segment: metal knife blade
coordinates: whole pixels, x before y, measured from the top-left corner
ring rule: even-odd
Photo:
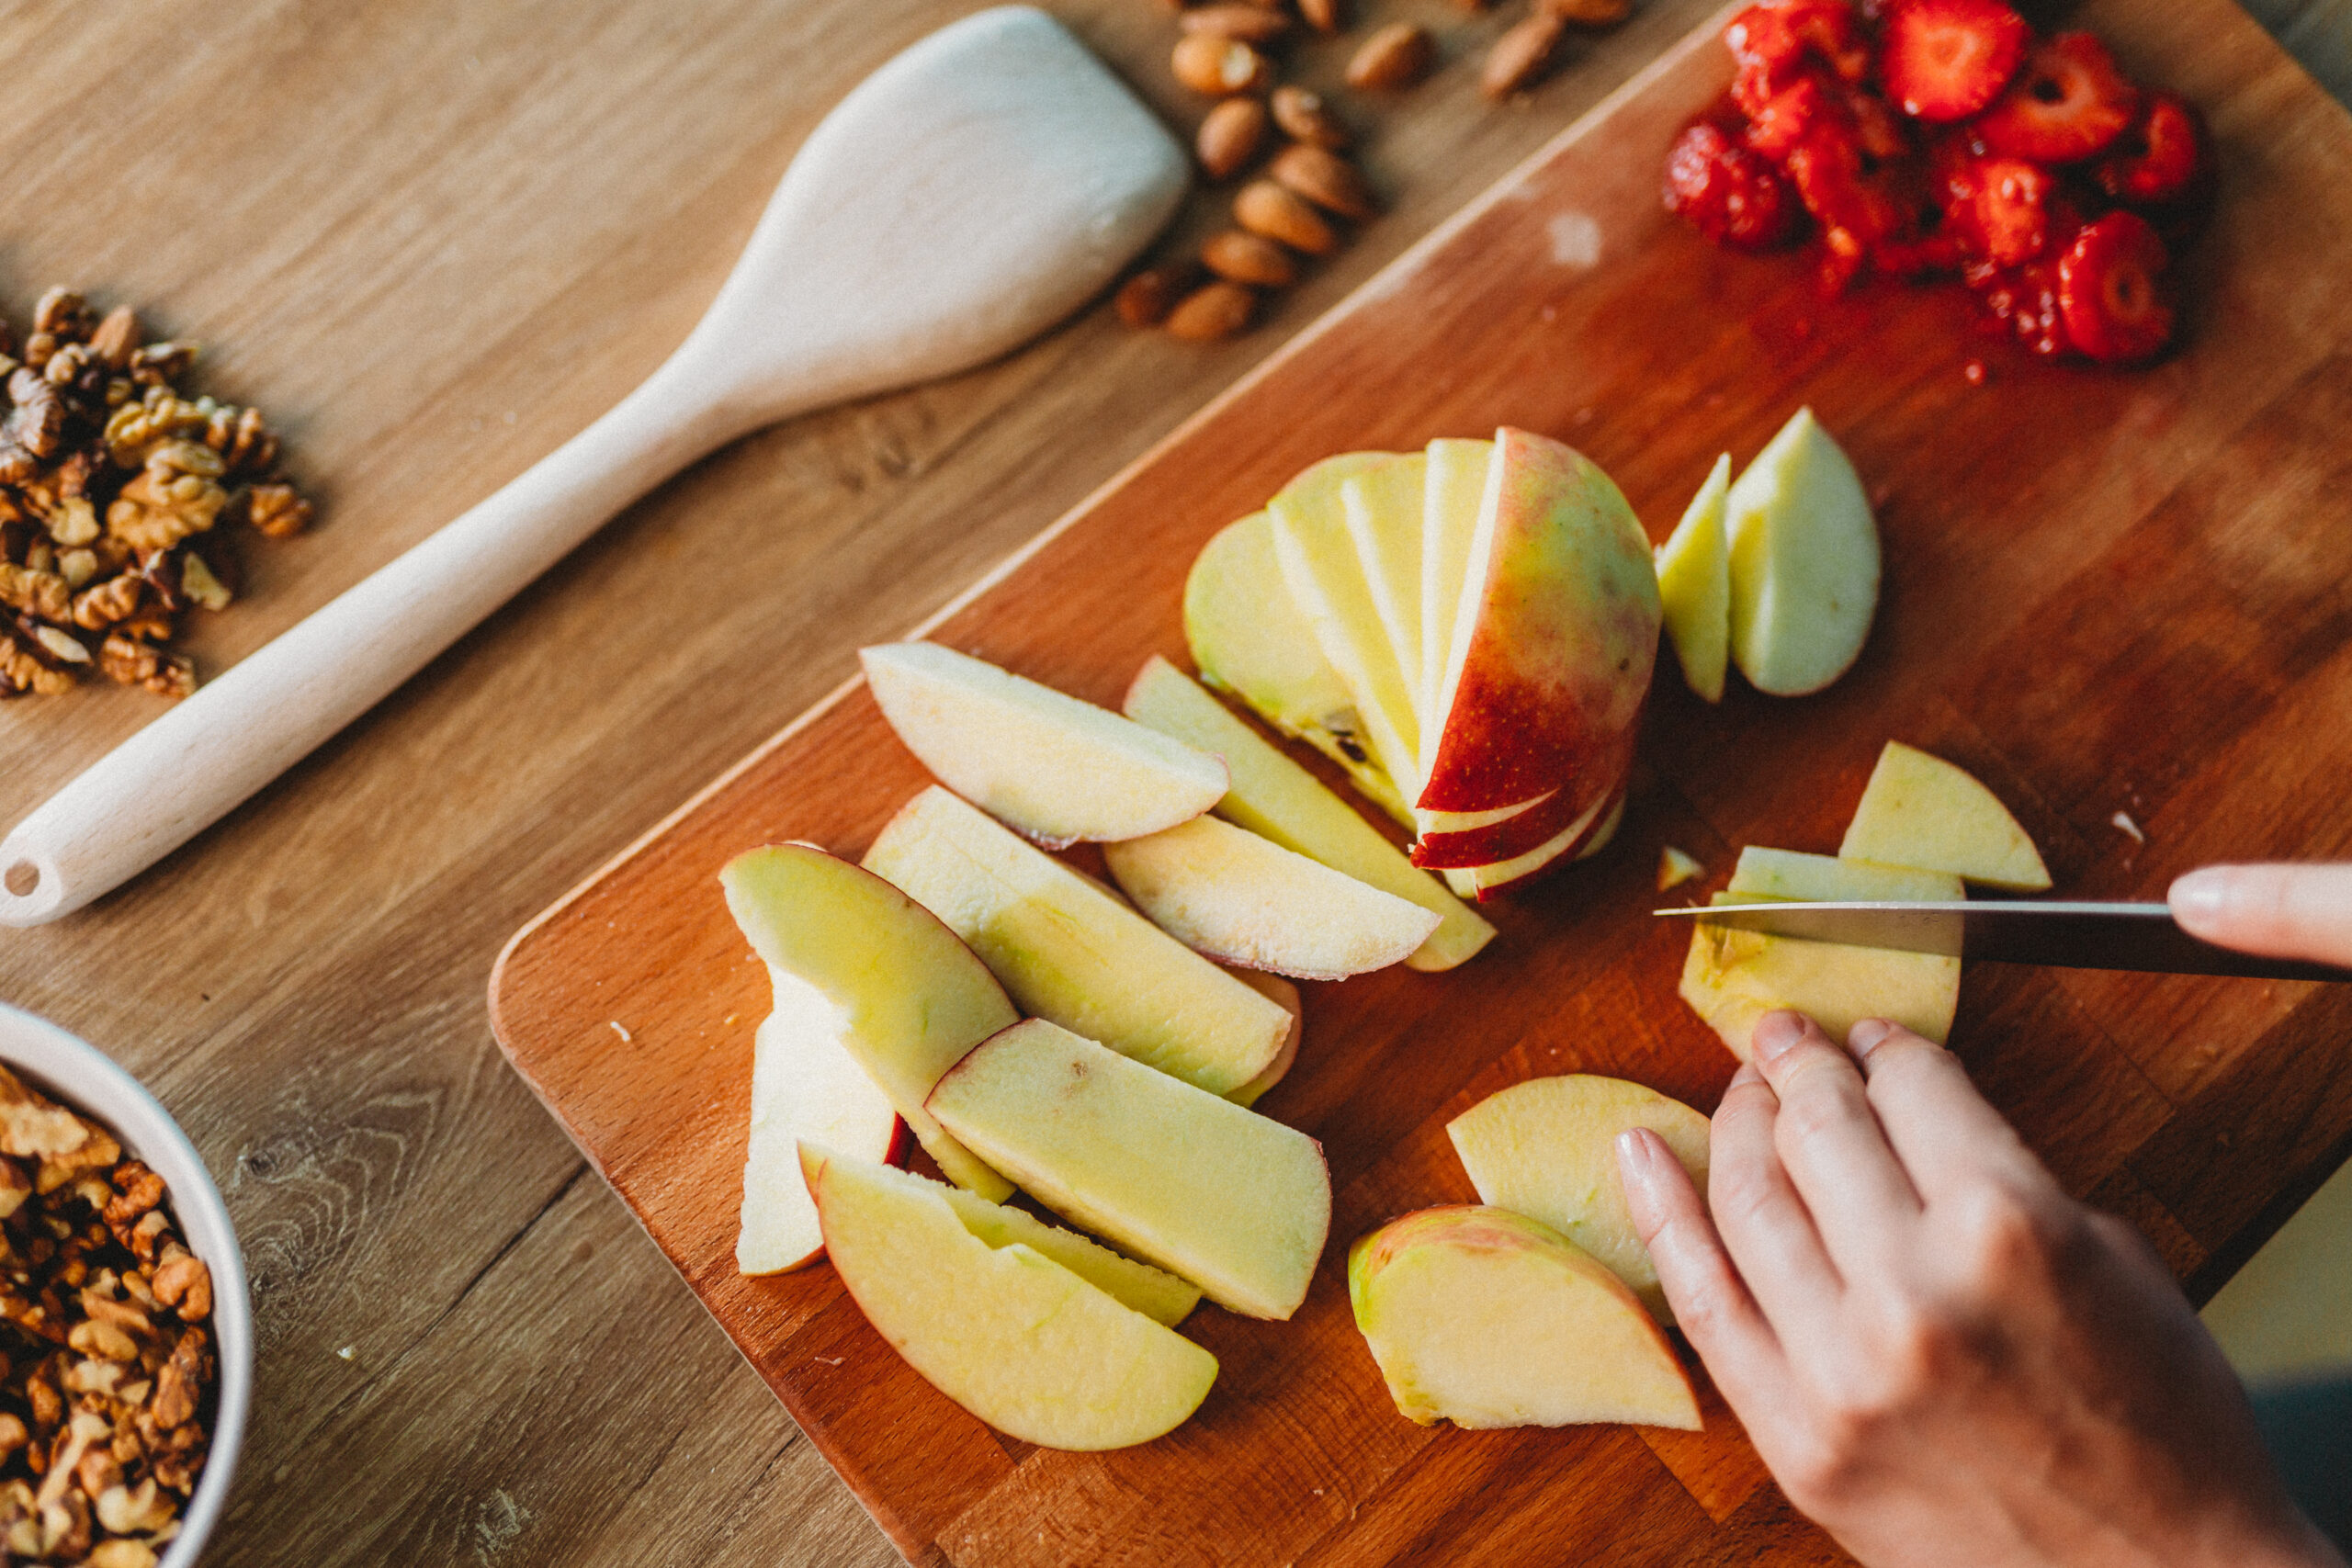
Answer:
[[[1749,902],[1658,909],[1654,914],[1797,939],[1962,957],[1969,960],[2070,967],[2352,983],[2352,970],[2317,963],[2244,953],[2201,942],[2179,928],[2165,903],[1970,900],[1962,902]]]

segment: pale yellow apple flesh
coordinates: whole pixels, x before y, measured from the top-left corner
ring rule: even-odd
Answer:
[[[1226,792],[1226,772],[1219,760],[1100,707],[938,644],[916,641],[866,647],[859,655],[871,690],[886,718],[916,758],[956,793],[1031,838],[1056,849],[1079,840],[1119,840],[1153,833],[1202,815]]]
[[[721,870],[720,879],[730,913],[773,976],[797,977],[821,993],[841,1016],[840,1043],[887,1097],[949,1179],[995,1200],[1010,1195],[1010,1184],[943,1130],[922,1108],[936,1079],[978,1043],[1018,1020],[1005,989],[963,940],[917,901],[882,878],[813,846],[788,843],[764,846],[740,854]]]
[[[882,1337],[926,1380],[980,1420],[1023,1441],[1061,1450],[1101,1450],[1148,1442],[1183,1423],[1204,1400],[1218,1370],[1214,1356],[1017,1239],[995,1247],[967,1225],[937,1184],[811,1147],[805,1150],[807,1185],[815,1195],[829,1257],[850,1294]]]
[[[1956,1008],[1962,968],[1959,958],[1812,942],[1700,924],[1694,931],[1679,992],[1741,1061],[1751,1060],[1753,1027],[1768,1011],[1791,1007],[1814,1018],[1833,1039],[1843,1041],[1856,1022],[1872,1017],[1894,1021],[1940,1044],[1947,1039]],[[1889,868],[1780,851],[1755,863],[1752,882],[1737,872],[1716,903],[1792,897],[1769,888],[1798,888],[1802,901],[1875,900],[1890,886]],[[1914,872],[1913,897],[1959,899],[1963,894],[1958,878]]]
[[[1878,901],[1909,902],[1958,900],[1965,897],[1960,877],[1947,872],[1918,869],[1910,865],[1886,865],[1835,857],[1756,846],[1743,848],[1726,890],[1738,895],[1802,902]]]
[[[1664,892],[1697,877],[1703,873],[1703,865],[1689,853],[1674,846],[1662,846],[1657,879],[1657,890]]]
[[[1407,454],[1343,479],[1340,491],[1343,519],[1401,678],[1405,701],[1416,713],[1416,746],[1418,750],[1418,690],[1422,661],[1421,576],[1422,516],[1428,461],[1423,454]]]
[[[1442,716],[1435,708],[1443,678],[1494,445],[1492,440],[1442,438],[1430,442],[1426,450],[1421,585],[1423,643],[1416,701],[1421,719],[1422,767],[1425,772]]]
[[[865,864],[935,914],[977,953],[1025,1012],[1058,1022],[1216,1096],[1249,1083],[1272,1064],[1291,1025],[1284,1010],[1165,934],[1117,897],[935,785],[911,800],[886,827],[865,856]]]
[[[1447,1419],[1466,1429],[1623,1422],[1694,1430],[1701,1427],[1695,1394],[1662,1330],[1619,1278],[1550,1226],[1498,1208],[1464,1206],[1410,1213],[1359,1240],[1350,1251],[1349,1283],[1355,1318],[1400,1413],[1423,1426]]]
[[[2033,841],[1996,796],[1972,775],[1948,761],[1893,740],[1883,750],[1838,852],[1841,858],[1921,867],[1954,874],[1969,881],[2017,892],[2041,891],[2052,882]]]
[[[1182,609],[1188,647],[1205,683],[1238,696],[1282,734],[1306,741],[1345,770],[1357,789],[1408,830],[1416,825],[1403,794],[1374,758],[1352,694],[1324,657],[1312,627],[1291,597],[1277,561],[1271,517],[1261,510],[1227,526],[1201,551],[1187,578]]]
[[[1296,984],[1284,977],[1257,970],[1229,969],[1234,976],[1283,1007],[1290,1015],[1293,1025],[1273,1062],[1256,1078],[1223,1097],[1238,1106],[1251,1107],[1286,1077],[1295,1063],[1302,1043],[1305,1025],[1303,1001]]]
[[[1247,1316],[1285,1320],[1302,1303],[1328,1234],[1330,1199],[1328,1174],[1318,1144],[1305,1134],[1135,1062],[1043,1020],[1032,1019],[986,1041],[940,1080],[929,1103],[933,1115],[1001,1167],[1046,1207],[1199,1286],[1217,1303]]]
[[[1571,1240],[1614,1273],[1662,1323],[1673,1323],[1654,1264],[1635,1228],[1621,1184],[1615,1145],[1621,1133],[1645,1127],[1661,1135],[1703,1194],[1709,1164],[1709,1121],[1693,1109],[1636,1083],[1597,1075],[1570,1075],[1530,1079],[1489,1097],[1448,1123],[1447,1132],[1483,1203],[1541,1221]]]
[[[1534,850],[1501,862],[1470,869],[1466,874],[1476,897],[1482,899],[1574,860],[1587,859],[1605,849],[1623,819],[1624,795],[1621,793],[1591,807],[1586,815],[1553,839]]]
[[[1730,481],[1730,459],[1727,453],[1720,457],[1670,536],[1657,549],[1656,563],[1665,625],[1690,688],[1708,703],[1719,702],[1723,694],[1728,660],[1731,592],[1728,546],[1724,522]]]
[[[1145,915],[1188,947],[1217,961],[1302,978],[1336,980],[1395,964],[1419,948],[1437,927],[1440,917],[1418,905],[1376,889],[1226,820],[1206,816],[1152,835],[1104,846],[1105,860],[1114,880]]]
[[[740,1272],[760,1276],[797,1268],[820,1255],[823,1247],[815,1207],[802,1177],[797,1145],[805,1139],[872,1161],[890,1164],[899,1154],[902,1123],[892,1103],[843,1043],[850,1028],[846,1014],[813,985],[786,972],[772,971],[775,1009],[755,1031],[748,1139],[736,1257]]]
[[[1806,408],[1799,411],[1732,485],[1725,502],[1730,581],[1730,653],[1744,675],[1759,692],[1797,696],[1824,688],[1850,668],[1865,641],[1875,610],[1881,574],[1880,542],[1867,496],[1851,462]]]
[[[994,1248],[1021,1244],[1076,1274],[1126,1306],[1172,1328],[1190,1314],[1202,1296],[1198,1288],[1165,1271],[1121,1255],[1080,1234],[1046,1224],[1022,1209],[989,1201],[958,1188],[929,1183],[946,1201],[967,1230]]]
[[[1441,917],[1433,932],[1405,962],[1416,970],[1442,971],[1467,960],[1494,938],[1495,928],[1425,874],[1356,811],[1163,659],[1154,656],[1138,673],[1123,705],[1128,716],[1197,748],[1224,757],[1231,785],[1216,814],[1369,886],[1408,900]]]

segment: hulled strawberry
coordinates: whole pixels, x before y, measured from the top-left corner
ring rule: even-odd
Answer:
[[[2121,74],[2105,46],[2093,34],[2076,31],[2056,35],[2033,46],[2010,85],[1973,125],[1974,135],[1990,152],[2051,164],[2070,163],[2094,156],[2114,143],[2132,123],[2138,112],[2138,92]]]
[[[2070,242],[2080,223],[2063,197],[2056,176],[2037,164],[2012,158],[1987,158],[1963,162],[1946,171],[1940,197],[1948,228],[1966,254],[1998,267],[2012,267],[2043,254],[2056,242]]]
[[[2190,193],[2209,162],[2202,119],[2192,106],[2171,93],[2156,92],[2149,94],[2140,115],[2098,164],[2095,176],[2100,186],[2118,201],[2148,206],[2169,204]]]
[[[2030,32],[2025,21],[2005,0],[1899,0],[1885,18],[1880,75],[1890,99],[1914,118],[1939,123],[1961,120],[1989,107],[2010,83],[2024,57]]]
[[[2129,364],[2153,357],[2170,340],[2176,313],[2160,280],[2169,259],[2156,231],[2138,214],[2118,210],[2086,226],[2058,262],[2059,303],[2067,338],[2075,349],[2101,364]]]
[[[1703,118],[1689,126],[1670,149],[1666,174],[1666,206],[1687,219],[1716,243],[1736,249],[1763,252],[1785,244],[1796,235],[1800,220],[1799,203],[1789,184],[1770,161],[1736,141],[1714,123]]]

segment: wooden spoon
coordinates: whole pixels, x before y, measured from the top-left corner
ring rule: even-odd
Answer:
[[[783,177],[743,254],[702,321],[671,358],[614,409],[511,483],[233,666],[85,771],[0,840],[0,925],[37,925],[77,908],[161,859],[387,694],[633,500],[706,453],[747,431],[809,410],[951,373],[999,355],[1057,321],[1098,292],[1170,217],[1188,180],[1183,151],[1134,95],[1057,22],[1030,6],[1004,6],[970,16],[909,48],[856,87],[813,132]]]

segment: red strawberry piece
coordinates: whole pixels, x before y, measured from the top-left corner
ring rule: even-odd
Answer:
[[[1975,136],[1994,153],[2047,164],[2062,164],[2090,157],[2113,144],[2132,124],[2138,111],[2138,93],[2120,72],[2105,46],[2090,32],[2069,32],[2036,43],[2011,85],[1974,125]]]
[[[2058,268],[2047,260],[2037,260],[2014,268],[1994,268],[1984,263],[1971,266],[1966,276],[1994,321],[2031,351],[2045,357],[2056,357],[2070,346],[2063,319]]]
[[[2058,192],[2056,178],[2039,165],[2016,159],[1996,158],[1977,161],[1946,175],[1943,206],[1951,231],[1966,252],[1998,267],[2012,267],[2042,254],[2049,245],[2052,229],[2052,208]]]
[[[2018,71],[2030,35],[2025,20],[2004,0],[1902,0],[1888,16],[1883,33],[1880,74],[1890,98],[1913,118],[1948,123],[1974,114],[1995,102]]]
[[[2146,360],[2164,347],[2173,333],[2174,310],[2158,280],[2169,259],[2160,238],[2146,220],[2126,210],[2110,213],[2086,227],[2058,263],[2059,302],[2067,338],[2077,350],[2099,363],[2122,364]]]
[[[2095,172],[2098,185],[2117,200],[2144,205],[2158,205],[2173,201],[2190,190],[2208,162],[2205,132],[2198,110],[2170,92],[2150,94],[2140,117],[2110,149]]]
[[[1739,12],[1725,28],[1724,39],[1738,65],[1731,94],[1743,111],[1753,117],[1764,104],[1811,69],[1823,68],[1841,82],[1859,83],[1868,76],[1871,51],[1859,18],[1846,0],[1770,0]]]
[[[1784,244],[1795,236],[1799,221],[1799,205],[1787,182],[1770,161],[1734,140],[1717,125],[1702,118],[1688,127],[1670,149],[1666,173],[1665,205],[1686,218],[1715,243],[1736,249],[1762,252]]]
[[[1958,237],[1945,231],[1914,239],[1894,239],[1883,242],[1872,254],[1872,262],[1881,272],[1895,277],[1916,277],[1929,274],[1960,271],[1965,257]]]
[[[1814,73],[1806,72],[1761,104],[1756,110],[1745,133],[1746,145],[1779,164],[1797,146],[1818,132],[1843,136],[1851,141],[1859,133],[1844,103]]]

